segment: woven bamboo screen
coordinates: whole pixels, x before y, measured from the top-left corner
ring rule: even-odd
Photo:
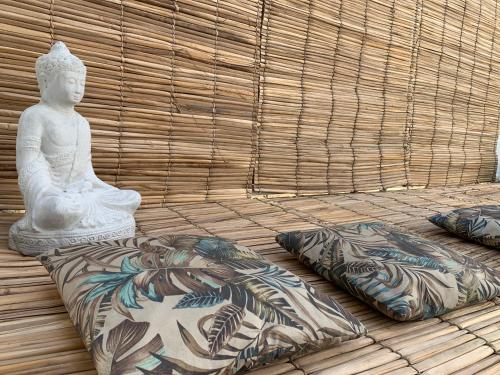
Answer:
[[[15,139],[17,122],[21,111],[37,101],[38,93],[34,70],[35,57],[47,52],[53,40],[61,40],[86,63],[88,72],[86,94],[78,110],[88,118],[92,128],[94,169],[101,178],[120,187],[141,191],[144,205],[158,205],[166,202],[229,198],[245,196],[251,187],[253,147],[257,111],[259,35],[262,6],[256,1],[228,0],[211,1],[161,0],[134,1],[124,0],[0,0],[0,138],[2,153],[0,161],[0,208],[22,208],[22,201],[18,192],[15,168]]]
[[[379,190],[409,186],[438,186],[490,181],[495,164],[494,152],[498,123],[498,103],[500,96],[500,57],[496,0],[309,0],[268,0],[264,16],[262,47],[262,79],[260,98],[260,120],[255,190],[263,192],[285,192],[298,194]]]
[[[309,1],[251,0],[0,0],[0,205],[0,209],[22,209],[15,168],[15,133],[20,112],[37,101],[38,95],[33,62],[55,40],[63,40],[88,66],[87,92],[79,111],[90,120],[93,135],[93,164],[99,177],[120,187],[140,190],[145,206],[156,206],[168,203],[243,197],[256,192],[318,193],[376,190],[405,186],[437,186],[486,181],[492,178],[500,93],[497,6],[495,0],[388,0],[313,0]]]

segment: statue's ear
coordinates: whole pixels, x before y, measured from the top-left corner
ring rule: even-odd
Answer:
[[[43,93],[47,87],[48,86],[48,82],[47,75],[43,73],[38,75],[38,86],[41,93]]]
[[[45,73],[42,73],[39,78],[38,83],[39,88],[41,96],[43,97],[47,94],[50,81],[52,77]]]

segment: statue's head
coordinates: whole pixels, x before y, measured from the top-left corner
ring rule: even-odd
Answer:
[[[78,103],[82,100],[84,92],[86,73],[86,68],[81,60],[72,54],[63,42],[58,41],[54,44],[49,53],[41,56],[36,60],[36,73],[39,87],[42,97],[45,101],[68,105],[73,105]]]

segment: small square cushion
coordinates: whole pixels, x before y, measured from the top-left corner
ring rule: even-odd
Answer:
[[[500,294],[500,272],[439,244],[398,230],[380,223],[360,223],[322,229],[284,233],[277,236],[277,242],[320,275],[340,286],[353,295],[394,319],[403,321],[430,318],[467,305],[494,298]]]
[[[462,208],[454,210],[445,214],[439,214],[429,217],[429,221],[438,226],[462,238],[469,240],[488,246],[494,247],[500,249],[500,206],[496,205],[485,205],[483,206],[476,206],[468,208]]]
[[[39,257],[53,278],[72,319],[93,358],[99,374],[232,374],[241,369],[251,368],[281,357],[296,356],[365,334],[364,326],[332,299],[316,290],[293,274],[267,261],[261,256],[246,248],[217,237],[177,236],[144,237],[82,245],[51,251]]]

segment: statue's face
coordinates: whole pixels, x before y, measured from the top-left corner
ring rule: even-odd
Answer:
[[[57,102],[57,103],[65,105],[74,105],[79,103],[83,99],[85,84],[85,75],[80,73],[74,72],[64,71],[58,73],[49,80],[48,81],[44,91],[43,96],[49,101]]]

